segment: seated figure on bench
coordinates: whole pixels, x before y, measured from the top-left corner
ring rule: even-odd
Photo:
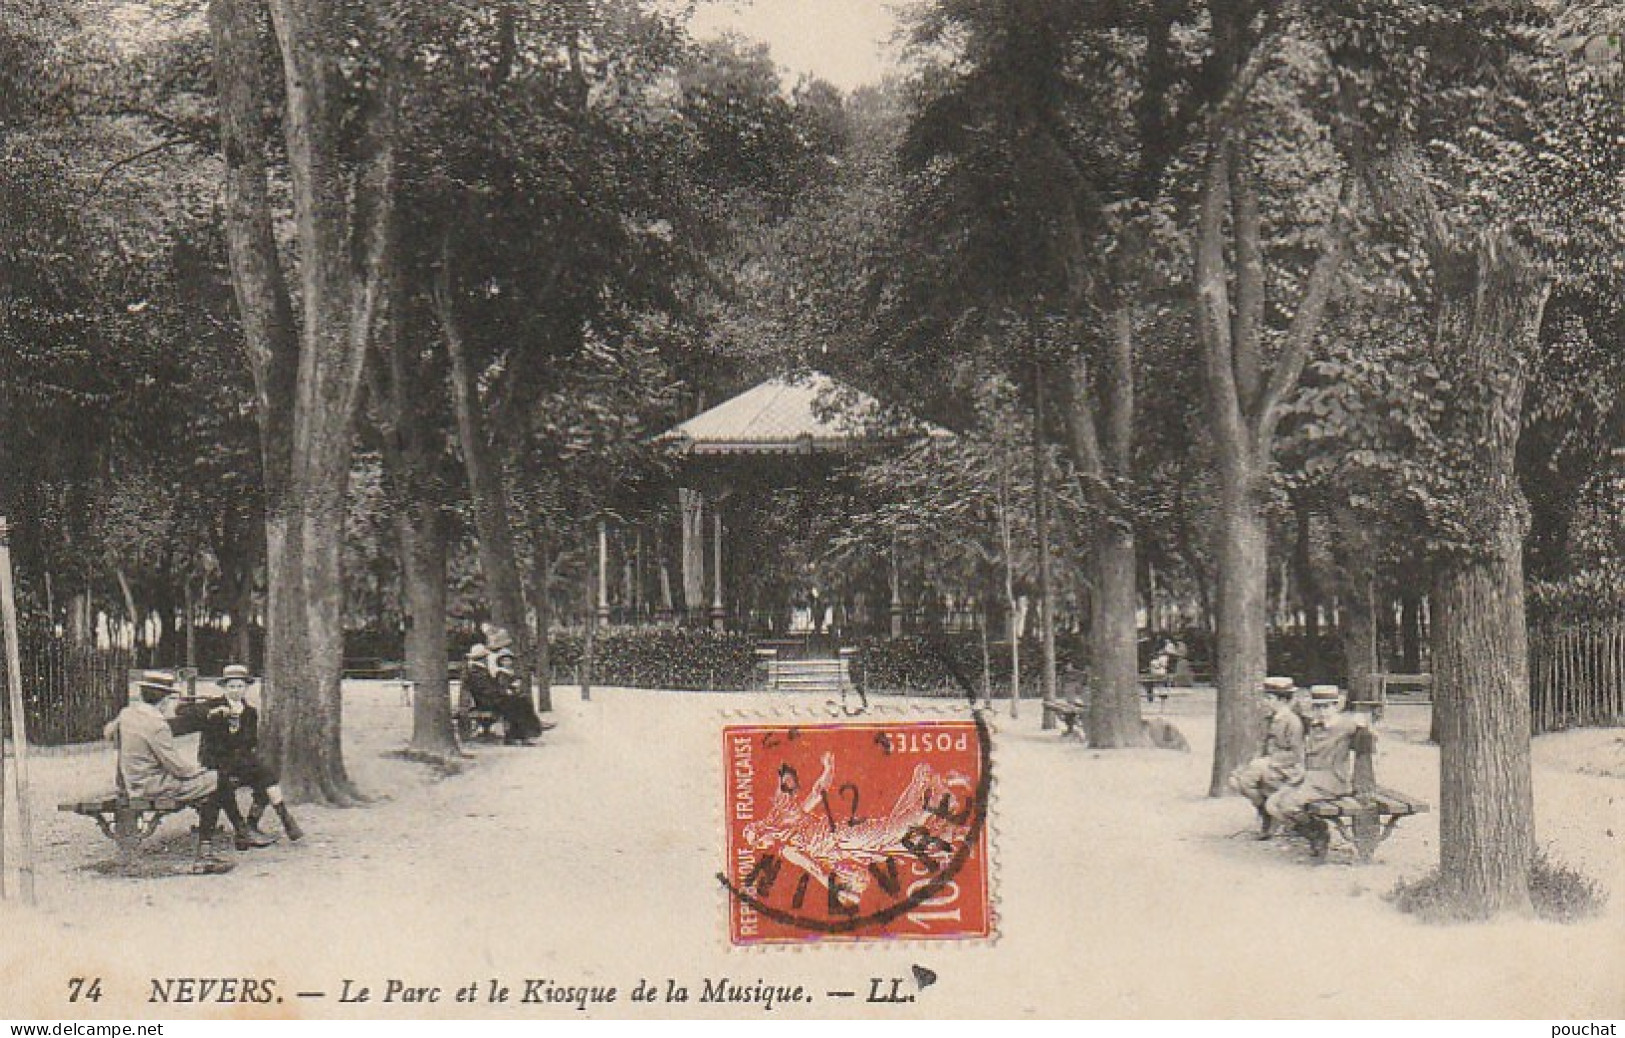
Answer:
[[[518,733],[518,739],[528,742],[556,726],[550,722],[543,722],[535,709],[531,696],[520,688],[514,665],[514,655],[511,649],[505,648],[492,650],[491,665],[494,679],[505,706],[505,724],[508,733]]]
[[[485,644],[475,644],[468,652],[463,678],[463,687],[476,709],[496,713],[504,722],[504,742],[510,745],[529,744],[542,730],[528,696],[519,695],[513,687],[512,654],[506,648],[493,652]]]
[[[1310,689],[1310,713],[1305,735],[1305,767],[1303,780],[1271,794],[1265,808],[1278,824],[1291,826],[1309,839],[1312,857],[1323,858],[1329,846],[1330,832],[1327,823],[1305,809],[1315,801],[1347,795],[1353,791],[1352,759],[1356,734],[1369,726],[1369,716],[1363,713],[1347,714],[1340,713],[1341,698],[1337,686],[1317,685]]]
[[[253,793],[252,805],[246,821],[246,830],[239,828],[236,842],[239,850],[269,845],[276,840],[260,830],[259,823],[268,807],[276,812],[289,839],[296,842],[305,835],[284,801],[276,772],[258,755],[258,710],[244,698],[252,678],[247,666],[234,664],[225,668],[221,682],[225,695],[198,704],[204,711],[199,752],[200,763],[218,770],[230,788],[226,794],[228,819],[236,825],[236,788],[247,786]]]
[[[1268,839],[1272,835],[1275,820],[1266,809],[1267,800],[1279,790],[1302,782],[1305,774],[1305,733],[1303,720],[1293,708],[1293,698],[1298,691],[1292,677],[1266,677],[1260,687],[1268,714],[1268,722],[1259,755],[1233,771],[1229,778],[1230,784],[1253,804],[1260,821],[1259,839]]]
[[[231,866],[215,856],[212,837],[229,785],[219,774],[181,756],[173,732],[161,708],[164,701],[180,692],[174,676],[163,672],[147,672],[136,682],[140,700],[127,705],[108,727],[108,734],[118,740],[119,775],[127,795],[132,798],[170,799],[190,805],[198,811],[199,822],[194,873],[224,872]]]
[[[529,695],[521,692],[514,668],[513,638],[505,627],[486,622],[481,624],[484,643],[490,654],[488,663],[500,692],[506,695],[517,696],[522,699],[521,709],[513,711],[519,720],[519,731],[527,733],[522,738],[531,738],[557,727],[555,723],[541,719],[534,708]]]

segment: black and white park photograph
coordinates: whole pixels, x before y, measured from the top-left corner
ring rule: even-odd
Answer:
[[[645,1020],[1540,1021],[1590,1035],[1625,1017],[1625,4],[1618,0],[0,0],[0,1019],[15,1021],[490,1021]]]

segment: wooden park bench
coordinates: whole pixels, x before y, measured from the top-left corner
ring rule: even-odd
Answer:
[[[360,658],[346,658],[342,665],[342,676],[347,679],[400,680],[402,673],[401,664],[385,661],[379,658],[362,657]]]
[[[1046,717],[1053,716],[1065,726],[1060,737],[1065,740],[1082,741],[1084,737],[1081,729],[1086,713],[1086,708],[1083,704],[1061,700],[1044,700],[1042,704]]]
[[[111,795],[97,799],[65,802],[58,805],[59,811],[76,813],[94,819],[105,836],[114,841],[118,855],[117,864],[121,870],[128,871],[134,863],[143,843],[156,832],[164,817],[189,808],[191,804],[168,798],[131,798],[121,790]]]
[[[497,724],[502,723],[501,715],[492,710],[477,707],[472,704],[467,704],[460,707],[453,715],[453,720],[460,737],[466,739],[477,738],[484,741],[494,741],[499,737],[494,729]]]
[[[1138,677],[1146,702],[1151,703],[1155,701],[1155,696],[1161,692],[1164,692],[1172,687],[1170,674],[1162,673],[1141,672]]]
[[[476,706],[472,700],[461,691],[464,665],[463,661],[454,661],[448,667],[450,679],[457,683],[457,693],[453,700],[457,705],[452,715],[453,724],[460,738],[465,740],[476,738],[483,740],[494,740],[498,737],[494,729],[497,724],[502,723],[502,717],[496,711]]]
[[[1350,794],[1313,801],[1304,809],[1323,824],[1333,827],[1353,848],[1359,862],[1367,863],[1371,861],[1378,846],[1391,835],[1403,819],[1429,810],[1429,806],[1421,800],[1376,784],[1374,766],[1376,734],[1366,726],[1356,732],[1353,744],[1355,756],[1352,775],[1353,790]]]
[[[115,752],[115,792],[99,798],[61,802],[58,811],[78,814],[95,820],[101,832],[115,843],[117,850],[117,868],[126,874],[133,870],[143,844],[154,835],[166,816],[196,807],[195,801],[183,801],[168,797],[148,798],[129,796],[123,778],[122,768]],[[217,872],[230,869],[230,862],[218,862]],[[120,746],[115,735],[115,747]]]
[[[1165,709],[1169,699],[1193,694],[1193,687],[1185,685],[1176,685],[1173,674],[1161,674],[1141,673],[1139,680],[1146,702],[1155,704],[1161,709]]]
[[[1412,704],[1427,705],[1432,703],[1433,678],[1429,673],[1401,673],[1380,672],[1371,674],[1371,699],[1353,704],[1370,710],[1373,716],[1380,718],[1387,706],[1398,704]]]

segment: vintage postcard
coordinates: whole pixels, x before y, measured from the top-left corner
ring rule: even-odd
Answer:
[[[951,0],[6,0],[0,18],[0,1009],[5,1021],[541,1021],[623,1019],[1538,1020],[1594,1035],[1625,1016],[1625,22],[1619,3]]]

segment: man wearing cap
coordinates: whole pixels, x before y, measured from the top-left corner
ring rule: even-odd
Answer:
[[[1297,690],[1293,678],[1272,676],[1265,678],[1260,687],[1269,713],[1265,734],[1259,755],[1231,773],[1230,784],[1253,804],[1260,821],[1259,839],[1268,839],[1272,834],[1275,822],[1264,806],[1271,795],[1302,780],[1305,769],[1305,741],[1303,721],[1292,708],[1292,700]]]
[[[260,829],[259,823],[268,807],[274,809],[288,838],[296,842],[305,835],[283,800],[277,773],[258,756],[258,710],[244,699],[252,677],[248,668],[240,663],[225,667],[221,681],[224,696],[207,701],[198,758],[204,765],[218,769],[232,790],[227,794],[228,818],[235,826],[241,819],[236,816],[235,789],[246,786],[253,791],[253,801],[245,826],[237,827],[237,849],[266,846],[275,841]]]
[[[1307,805],[1316,801],[1346,795],[1352,792],[1352,760],[1354,739],[1359,730],[1369,726],[1369,717],[1362,713],[1347,715],[1340,713],[1340,691],[1335,685],[1317,685],[1310,689],[1310,715],[1305,735],[1305,761],[1303,780],[1273,793],[1266,803],[1266,810],[1278,823],[1292,826],[1309,838],[1312,857],[1324,858],[1330,841],[1329,828],[1325,821],[1306,812]]]
[[[147,672],[136,682],[139,699],[126,706],[107,730],[118,742],[118,766],[125,790],[131,798],[172,799],[195,807],[199,814],[196,872],[224,872],[231,866],[215,857],[212,838],[225,790],[229,790],[218,774],[184,758],[177,747],[171,726],[161,709],[161,703],[179,691],[175,675],[164,672]]]

